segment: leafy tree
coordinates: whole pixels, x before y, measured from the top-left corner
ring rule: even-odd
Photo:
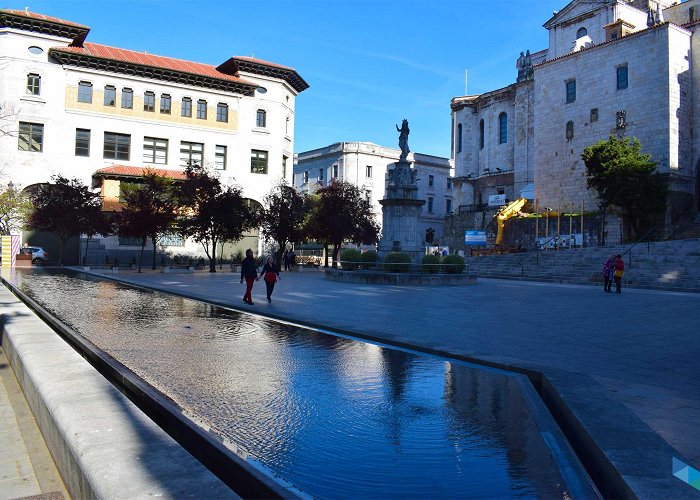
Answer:
[[[161,237],[173,227],[177,213],[177,204],[172,180],[163,177],[152,171],[146,171],[142,177],[140,183],[126,184],[122,186],[124,206],[117,216],[118,231],[120,235],[140,239],[141,247],[138,271],[141,272],[143,252],[145,247],[147,238],[151,238],[153,248],[152,269],[156,270],[156,252],[157,244]]]
[[[192,238],[201,243],[210,262],[209,272],[216,272],[216,244],[221,241],[237,241],[242,238],[244,231],[255,226],[256,218],[243,196],[241,189],[235,186],[223,186],[220,180],[211,174],[203,167],[194,163],[189,163],[185,171],[187,177],[181,187],[180,194],[180,202],[183,213],[179,220],[180,229],[183,234]]]
[[[0,192],[0,234],[4,235],[8,235],[21,228],[30,212],[31,208],[31,202],[29,196],[25,193],[18,189],[10,182]]]
[[[53,184],[49,183],[40,185],[32,199],[33,209],[27,224],[30,229],[51,232],[57,235],[60,241],[58,264],[62,264],[64,249],[66,243],[69,238],[94,231],[95,221],[99,221],[102,216],[101,195],[92,191],[78,179],[74,178],[70,180],[60,175],[52,176]]]
[[[301,241],[303,234],[303,224],[307,209],[306,201],[293,187],[289,186],[285,180],[281,180],[265,197],[263,201],[265,210],[261,217],[262,232],[265,237],[273,240],[277,243],[279,250],[276,256],[276,266],[280,268],[281,255],[287,243]]]
[[[333,245],[333,266],[337,267],[339,249],[344,241],[349,241],[361,243],[374,243],[378,240],[379,228],[372,211],[371,203],[358,187],[345,181],[334,181],[327,186],[320,188],[312,199],[311,207],[305,222],[305,232],[311,238],[321,241],[326,250],[328,245]],[[326,252],[326,267],[328,253]]]
[[[581,155],[587,169],[587,187],[596,189],[604,210],[611,204],[620,207],[630,222],[634,233],[639,235],[641,229],[645,229],[655,215],[661,214],[665,212],[668,193],[667,185],[658,173],[655,162],[651,161],[650,155],[641,153],[641,145],[637,138],[616,138],[611,135],[607,141],[603,140],[585,149]]]

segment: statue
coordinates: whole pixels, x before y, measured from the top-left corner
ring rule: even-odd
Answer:
[[[403,119],[402,126],[399,130],[398,124],[396,127],[397,131],[400,132],[399,139],[399,146],[401,150],[400,160],[403,159],[405,160],[407,156],[410,151],[408,145],[408,136],[410,131],[408,125],[407,119]]]
[[[520,55],[516,61],[516,67],[518,72],[516,81],[520,82],[533,79],[534,73],[531,55],[528,49],[524,54],[521,50]]]

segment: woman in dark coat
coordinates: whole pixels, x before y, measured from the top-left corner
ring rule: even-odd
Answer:
[[[271,296],[273,292],[275,285],[276,281],[280,280],[279,270],[275,268],[273,257],[269,256],[258,278],[263,277],[266,285],[267,297],[268,303],[271,303]]]
[[[253,305],[251,294],[254,282],[257,277],[257,266],[253,257],[253,253],[251,249],[246,250],[246,255],[241,264],[241,285],[245,278],[246,284],[246,291],[243,298],[243,302]]]

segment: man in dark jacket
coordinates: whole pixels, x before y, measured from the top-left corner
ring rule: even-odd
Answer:
[[[246,284],[246,291],[243,298],[243,302],[253,305],[251,294],[254,282],[257,280],[257,267],[254,259],[252,249],[246,249],[246,256],[243,260],[241,266],[241,278],[240,283],[242,284],[245,278]]]

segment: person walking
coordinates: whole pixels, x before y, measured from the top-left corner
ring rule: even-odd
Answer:
[[[290,250],[286,249],[285,250],[282,257],[283,261],[283,265],[284,271],[288,271],[289,269],[289,251]]]
[[[270,256],[269,256],[261,271],[260,277],[263,277],[266,287],[267,297],[268,303],[271,303],[271,296],[273,292],[276,282],[280,280],[279,270],[275,269],[274,259]]]
[[[241,264],[241,278],[240,283],[246,282],[246,290],[243,298],[243,302],[253,305],[252,297],[251,294],[254,282],[257,280],[257,266],[251,249],[246,249],[246,255]]]
[[[616,287],[616,294],[621,294],[621,281],[623,277],[624,273],[624,262],[620,254],[615,256],[614,273],[614,279]]]
[[[613,280],[614,274],[614,264],[615,256],[609,256],[605,261],[603,267],[602,272],[604,280],[604,292],[608,293],[611,292],[611,288]]]

